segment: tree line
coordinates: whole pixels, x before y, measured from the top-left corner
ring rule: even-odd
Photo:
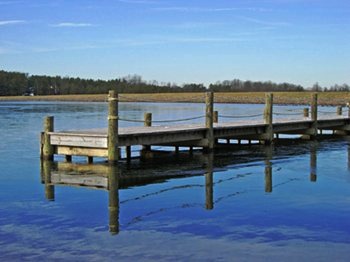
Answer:
[[[243,81],[238,79],[221,81],[209,85],[207,89],[203,84],[189,83],[180,86],[174,83],[166,83],[154,81],[144,81],[141,76],[135,75],[131,75],[123,78],[119,78],[111,80],[98,80],[77,78],[56,76],[50,76],[30,75],[25,73],[15,72],[11,72],[0,70],[0,96],[33,95],[55,95],[78,94],[97,94],[106,93],[110,90],[114,90],[120,93],[150,93],[173,92],[203,92],[209,90],[217,92],[254,92],[259,91],[263,92],[286,91],[305,91],[304,87],[288,83],[274,83],[270,81],[265,82],[255,81]],[[349,91],[349,86],[345,84],[340,86],[336,85],[329,88],[322,88],[317,83],[309,89],[316,91]]]

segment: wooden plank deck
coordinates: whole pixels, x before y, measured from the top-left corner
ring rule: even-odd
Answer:
[[[119,128],[118,134],[119,142],[119,146],[150,145],[177,144],[183,142],[184,144],[189,141],[198,141],[192,146],[201,145],[199,141],[205,139],[205,133],[207,130],[204,125],[196,124],[189,125],[137,127]],[[93,129],[89,130],[77,130],[53,132],[49,132],[51,144],[55,146],[78,147],[86,148],[107,149],[107,129]],[[259,135],[264,134],[266,126],[263,121],[239,121],[231,123],[224,123],[214,124],[214,139],[254,137],[259,141]],[[273,129],[275,133],[284,134],[296,133],[303,134],[305,130],[310,129],[313,122],[309,119],[292,120],[282,119],[273,123]],[[326,130],[350,130],[350,118],[346,117],[338,117],[334,118],[322,118],[317,121],[318,128]]]

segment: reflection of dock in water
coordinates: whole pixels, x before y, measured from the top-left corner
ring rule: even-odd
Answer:
[[[79,164],[45,161],[41,161],[41,177],[42,181],[45,185],[45,195],[48,200],[55,200],[55,186],[66,186],[83,187],[108,191],[109,197],[109,225],[111,233],[119,233],[119,212],[120,204],[129,201],[141,199],[140,197],[130,200],[119,201],[119,190],[131,187],[156,183],[163,183],[170,179],[182,178],[192,176],[203,176],[203,180],[202,184],[194,185],[188,185],[187,187],[202,187],[205,198],[205,203],[203,203],[203,208],[210,210],[214,209],[214,205],[227,198],[227,199],[246,192],[233,192],[226,196],[215,199],[214,194],[214,189],[215,185],[233,179],[241,179],[246,176],[237,174],[227,179],[221,179],[214,182],[213,172],[216,170],[224,170],[234,166],[244,164],[248,166],[252,163],[244,157],[239,160],[233,158],[225,153],[223,155],[217,154],[210,154],[194,156],[192,158],[184,159],[181,165],[176,164],[177,160],[162,166],[162,168],[154,168],[148,163],[144,166],[129,167],[128,165],[123,166],[119,165],[97,164]],[[316,177],[317,143],[308,143],[309,147],[301,147],[294,151],[280,151],[274,152],[273,146],[261,147],[256,147],[262,149],[261,152],[255,151],[256,156],[253,160],[258,162],[265,161],[264,170],[260,171],[265,175],[265,193],[272,193],[273,188],[294,181],[292,180],[279,184],[273,185],[273,160],[275,152],[280,154],[282,158],[293,155],[310,154],[310,181],[316,182]],[[159,195],[168,191],[186,187],[185,186],[164,189],[158,192],[149,193],[143,196]]]

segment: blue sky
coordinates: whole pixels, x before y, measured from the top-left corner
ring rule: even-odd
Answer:
[[[233,79],[282,82],[290,82],[308,87],[317,82],[323,86],[346,83],[350,84],[350,0],[231,0],[94,0],[0,0],[0,69],[38,74],[68,76],[99,79],[112,79],[138,73],[146,80],[156,80],[160,82],[174,82],[179,84],[191,82],[208,84],[221,80]]]

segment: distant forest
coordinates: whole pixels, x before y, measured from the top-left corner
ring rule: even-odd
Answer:
[[[209,90],[217,92],[261,92],[272,91],[305,91],[304,87],[288,83],[282,83],[278,84],[270,81],[264,82],[254,81],[244,81],[236,79],[217,82],[208,86],[208,89],[202,84],[191,83],[180,86],[173,83],[160,83],[156,81],[144,81],[141,76],[135,75],[131,75],[123,78],[119,78],[112,80],[99,80],[76,78],[69,77],[29,75],[29,74],[17,72],[9,72],[0,70],[0,96],[35,95],[54,95],[77,94],[99,94],[106,93],[110,90],[115,90],[119,93],[144,93],[179,92],[201,92]],[[310,89],[313,91],[349,91],[350,87],[346,84],[342,85],[336,85],[329,88],[323,88],[316,83]]]

